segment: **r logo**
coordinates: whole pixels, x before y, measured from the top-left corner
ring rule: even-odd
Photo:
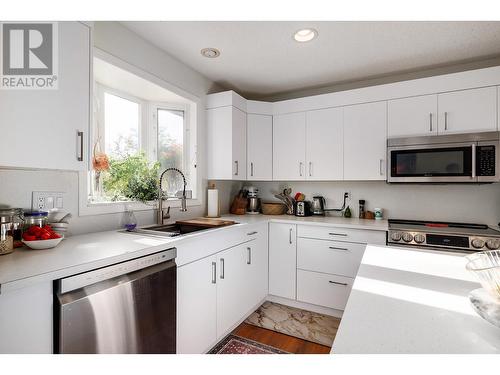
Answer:
[[[15,75],[19,76],[28,75],[43,75],[45,76],[53,74],[53,58],[54,54],[53,37],[53,24],[49,23],[4,23],[2,26],[2,42],[3,48],[2,75]]]

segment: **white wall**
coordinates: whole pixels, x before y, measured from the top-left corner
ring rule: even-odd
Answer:
[[[172,220],[180,218],[200,216],[205,214],[206,208],[206,160],[204,95],[213,91],[221,91],[219,87],[202,75],[146,41],[116,22],[94,22],[93,27],[94,46],[128,63],[173,85],[179,89],[179,93],[184,92],[199,97],[202,102],[198,109],[199,121],[198,144],[198,167],[202,190],[198,193],[202,199],[202,205],[189,208],[188,212],[182,214],[175,208],[171,209]],[[31,191],[60,191],[65,192],[65,209],[73,214],[70,229],[71,234],[77,234],[95,231],[111,230],[119,228],[123,214],[113,214],[86,216],[78,217],[78,176],[77,172],[57,171],[0,169],[0,207],[21,207],[27,209],[31,207]],[[221,190],[222,212],[228,212],[229,197],[237,184],[230,182],[218,184]],[[154,211],[135,212],[140,225],[152,224],[155,219]]]
[[[250,184],[259,188],[261,197],[265,200],[275,200],[272,194],[281,191],[286,186],[292,187],[294,193],[298,191],[305,193],[308,200],[315,195],[323,195],[326,199],[328,207],[341,207],[343,192],[350,191],[353,198],[349,204],[354,217],[358,215],[358,199],[365,199],[368,211],[378,207],[384,208],[384,214],[385,218],[410,219],[482,223],[496,226],[500,221],[500,184],[470,185],[458,185],[454,184],[444,185],[388,184],[380,181],[376,182],[261,182]]]

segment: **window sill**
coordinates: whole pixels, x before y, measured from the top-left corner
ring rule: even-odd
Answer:
[[[106,214],[121,213],[125,212],[127,207],[130,207],[134,211],[151,211],[157,209],[157,205],[154,201],[150,204],[134,201],[122,201],[120,202],[95,202],[97,203],[87,202],[79,207],[79,216],[101,215]],[[173,208],[181,207],[181,203],[180,200],[166,200],[164,204],[165,207],[169,206]],[[198,199],[187,200],[187,206],[190,207],[200,206],[202,202]]]

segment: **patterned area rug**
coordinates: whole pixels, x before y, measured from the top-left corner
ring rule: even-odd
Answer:
[[[316,313],[267,301],[260,308],[250,315],[245,322],[253,325],[271,330],[323,345],[331,347],[340,323],[340,319],[322,314]]]
[[[254,341],[231,334],[224,339],[216,345],[213,349],[208,352],[208,354],[290,354],[280,350]]]

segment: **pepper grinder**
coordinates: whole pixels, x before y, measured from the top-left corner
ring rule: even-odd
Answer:
[[[365,216],[365,201],[364,199],[360,199],[359,202],[359,218],[364,218]]]

